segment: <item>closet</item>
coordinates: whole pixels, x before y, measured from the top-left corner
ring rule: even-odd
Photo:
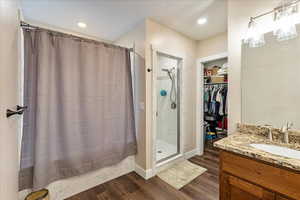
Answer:
[[[204,134],[205,147],[212,147],[213,142],[219,139],[223,138],[227,136],[228,119],[227,115],[228,111],[227,107],[228,103],[227,95],[228,85],[228,65],[227,58],[223,58],[221,59],[215,60],[203,63],[203,92],[203,110]]]

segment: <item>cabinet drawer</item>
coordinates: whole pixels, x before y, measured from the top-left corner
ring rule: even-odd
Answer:
[[[285,197],[277,195],[276,198],[276,200],[291,200],[293,199],[289,199]]]
[[[254,199],[261,200],[259,199],[268,200],[274,200],[275,198],[275,194],[266,190],[261,187],[255,185],[240,179],[236,177],[230,176],[228,176],[228,182],[230,189],[230,196],[232,196],[228,199],[232,200],[236,199],[238,200],[242,199],[244,200],[249,199],[253,200]]]
[[[221,171],[224,171],[258,185],[276,192],[282,194],[295,199],[300,199],[300,174],[284,169],[279,168],[269,165],[263,163],[255,160],[243,157],[227,152],[222,151],[220,155],[221,163]]]

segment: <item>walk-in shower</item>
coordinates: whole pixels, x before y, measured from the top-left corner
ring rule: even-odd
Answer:
[[[180,59],[164,54],[157,53],[157,57],[156,82],[155,88],[156,94],[156,162],[158,163],[166,160],[180,153],[180,66]]]

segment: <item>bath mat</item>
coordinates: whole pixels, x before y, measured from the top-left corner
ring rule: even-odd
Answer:
[[[178,190],[184,186],[189,183],[194,179],[204,173],[204,172],[208,170],[204,168],[192,163],[189,161],[185,160],[185,161],[175,164],[169,168],[163,171],[158,173],[157,176],[167,183],[172,186]]]

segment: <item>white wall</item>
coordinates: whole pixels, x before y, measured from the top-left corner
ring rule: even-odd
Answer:
[[[125,34],[113,43],[123,46],[132,47],[133,42],[136,45],[138,53],[145,56],[145,65],[144,74],[142,73],[138,74],[138,79],[141,85],[146,86],[141,88],[140,95],[140,101],[144,102],[145,108],[145,121],[142,119],[145,123],[142,129],[139,131],[138,140],[140,148],[136,160],[137,164],[144,170],[152,169],[152,150],[152,139],[153,135],[152,128],[152,73],[146,71],[147,68],[151,69],[153,64],[152,61],[152,55],[151,44],[160,51],[168,52],[172,55],[182,57],[184,62],[183,71],[183,84],[182,89],[183,95],[182,103],[184,104],[183,111],[183,130],[185,146],[183,147],[185,153],[196,149],[195,113],[195,90],[190,88],[195,88],[196,72],[196,58],[197,42],[173,30],[150,19],[146,19],[144,23],[142,23],[129,32]]]
[[[135,43],[135,51],[143,57],[145,57],[145,46],[146,28],[145,21],[142,21],[133,28],[133,29],[119,37],[118,39],[113,42],[114,44],[129,48],[133,48],[133,47]]]
[[[152,61],[152,54],[151,45],[159,51],[167,52],[171,55],[183,58],[182,75],[183,82],[182,85],[182,94],[181,105],[182,113],[181,118],[183,122],[182,133],[184,136],[184,145],[183,149],[185,153],[196,149],[196,144],[195,112],[196,107],[195,98],[195,90],[190,88],[195,88],[196,74],[196,47],[197,49],[196,41],[192,40],[185,36],[171,29],[152,20],[148,19],[146,21],[146,67],[151,68],[153,64]],[[152,126],[152,73],[147,73],[146,78],[146,92],[147,90],[146,99],[146,143],[147,165],[147,169],[152,168],[152,139],[153,135]]]
[[[138,152],[136,156],[136,163],[140,168],[146,169],[146,151],[145,147],[146,145],[146,114],[145,110],[146,94],[146,85],[145,87],[146,82],[145,55],[145,41],[146,33],[145,22],[143,21],[131,30],[130,32],[126,33],[119,38],[113,43],[115,44],[129,48],[132,48],[135,44],[135,50],[139,55],[135,54],[134,59],[134,67],[136,83],[135,86],[135,91],[137,107],[136,108],[137,116],[136,121],[137,119],[137,134]]]
[[[0,119],[0,200],[13,200],[17,199],[18,191],[18,127],[19,117],[14,116],[7,119],[5,115],[7,109],[14,109],[19,102],[19,85],[18,74],[20,73],[19,62],[19,51],[18,47],[19,33],[19,21],[18,16],[19,0],[0,0],[0,25],[1,29],[0,40],[0,114],[1,112]]]
[[[222,53],[227,52],[228,48],[227,49],[228,43],[228,41],[227,36],[228,38],[227,32],[224,32],[208,38],[204,40],[201,40],[197,42],[197,58],[202,58],[218,54]]]
[[[249,1],[237,0],[228,0],[228,41],[229,63],[229,86],[228,95],[229,129],[229,133],[233,133],[236,129],[236,123],[241,122],[241,41],[246,32],[249,20],[251,16],[255,16],[270,10],[277,6],[280,1],[278,0],[253,0]],[[268,16],[258,20],[264,32],[268,32],[272,27],[271,21],[273,16]]]

